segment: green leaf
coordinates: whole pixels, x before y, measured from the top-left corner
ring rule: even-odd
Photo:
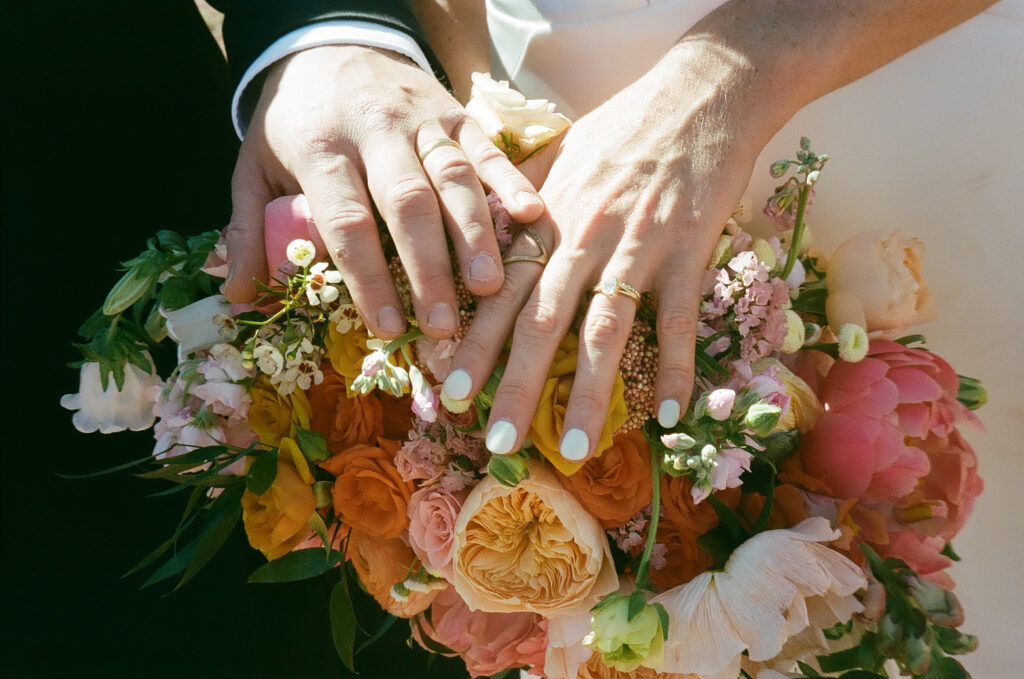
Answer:
[[[739,542],[745,541],[750,536],[743,527],[738,517],[733,510],[721,501],[717,496],[712,493],[707,499],[710,504],[718,516],[733,540]]]
[[[178,589],[191,580],[209,561],[224,544],[242,515],[241,502],[242,486],[236,485],[225,489],[210,508],[210,513],[202,532],[196,540],[196,551],[175,588]]]
[[[272,485],[276,477],[278,464],[278,452],[276,449],[264,453],[257,456],[250,467],[246,477],[246,488],[257,496],[263,495]]]
[[[970,675],[962,665],[955,659],[945,656],[933,656],[928,672],[924,675],[925,679],[971,679]]]
[[[636,618],[643,610],[647,604],[647,597],[641,590],[634,590],[629,599],[627,613],[627,622],[630,622]]]
[[[152,455],[127,462],[97,471],[80,474],[66,474],[59,472],[54,472],[57,477],[69,480],[74,480],[92,478],[109,474],[131,468],[152,460]]]
[[[887,679],[886,675],[880,675],[869,671],[858,669],[842,674],[839,679]],[[820,676],[819,674],[814,676]]]
[[[819,672],[809,665],[801,661],[797,661],[797,665],[799,670],[807,677],[819,677],[821,676]]]
[[[326,437],[320,432],[304,429],[300,427],[295,427],[296,433],[295,439],[300,449],[307,459],[314,462],[325,461],[330,455],[330,450],[328,449]]]
[[[195,520],[196,514],[191,517],[183,518],[173,535],[148,554],[132,568],[120,577],[124,578],[128,577],[145,568],[154,562],[176,543],[182,532]],[[201,492],[201,488],[196,490]]]
[[[802,136],[800,140],[800,147],[803,151],[810,152],[811,150],[811,142],[808,137]]]
[[[310,516],[308,520],[308,523],[311,528],[321,540],[324,546],[324,551],[327,551],[331,542],[328,532],[327,526],[323,518],[319,513],[314,511]]]
[[[339,552],[332,550],[329,554],[319,548],[309,548],[290,552],[257,568],[248,578],[248,583],[276,583],[301,581],[319,576],[335,567],[340,561],[343,555]]]
[[[197,547],[197,543],[195,540],[182,549],[176,552],[156,571],[139,587],[143,589],[159,582],[161,582],[182,572],[188,565],[192,559]]]
[[[355,655],[357,655],[377,641],[390,629],[399,618],[393,615],[388,615],[388,616],[377,631],[360,645],[355,651]]]
[[[356,631],[356,620],[354,608],[347,588],[347,584],[343,574],[341,580],[332,587],[330,598],[330,616],[333,642],[339,657],[345,666],[354,674],[354,655],[353,651]],[[340,570],[344,575],[344,569]]]
[[[660,602],[653,603],[653,607],[657,613],[662,630],[664,640],[667,640],[669,628],[670,619],[666,609]]]
[[[150,294],[158,279],[159,271],[155,271],[145,274],[140,269],[133,268],[126,272],[124,276],[113,287],[108,294],[102,308],[103,313],[108,316],[114,316],[124,311],[146,295]]]

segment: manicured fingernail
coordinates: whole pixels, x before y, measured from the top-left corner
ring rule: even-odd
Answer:
[[[446,332],[452,332],[456,330],[457,325],[457,321],[455,313],[451,305],[446,303],[437,303],[430,309],[427,320],[427,326],[433,329]]]
[[[483,282],[492,280],[497,278],[500,274],[498,266],[493,256],[488,253],[480,253],[473,258],[470,263],[469,278],[475,281]]]
[[[396,334],[401,333],[405,325],[403,315],[396,307],[388,305],[381,308],[377,314],[377,320],[380,330],[389,334]]]
[[[513,451],[518,435],[516,428],[512,423],[506,420],[499,420],[492,425],[490,430],[487,435],[485,443],[489,451],[495,454],[507,454]]]
[[[678,422],[680,415],[680,406],[679,402],[673,399],[665,399],[660,404],[657,417],[659,424],[663,427],[667,428],[674,427]]]
[[[472,379],[467,371],[460,369],[456,369],[448,375],[443,384],[442,390],[445,396],[454,400],[465,400],[469,395],[472,385]]]
[[[543,202],[539,195],[526,191],[521,191],[516,196],[516,201],[519,207],[524,208],[543,205]]]
[[[563,458],[572,461],[579,461],[584,459],[588,455],[590,446],[589,438],[586,433],[579,429],[574,428],[568,431],[563,437],[560,446],[560,453]]]

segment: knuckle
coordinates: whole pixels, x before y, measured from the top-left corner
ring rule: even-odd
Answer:
[[[558,329],[558,320],[556,310],[543,302],[538,302],[537,304],[531,305],[521,311],[517,317],[515,326],[516,334],[538,339],[552,336]]]
[[[589,344],[599,346],[607,346],[615,343],[623,335],[624,325],[611,309],[596,309],[592,308],[585,321],[583,333],[585,339]]]
[[[600,418],[602,413],[608,412],[609,400],[588,389],[574,391],[571,395],[570,401],[572,409],[577,412],[591,416],[596,415]]]
[[[367,301],[379,300],[383,303],[386,292],[393,289],[393,282],[389,271],[374,267],[365,269],[356,269],[346,272],[345,282],[348,287],[356,289],[358,295],[365,297]],[[370,304],[366,308],[375,306]],[[361,303],[359,308],[364,308]]]
[[[425,216],[433,213],[436,208],[436,203],[432,189],[424,179],[417,177],[408,177],[394,182],[387,191],[386,202],[390,207],[394,216],[400,219]]]
[[[514,404],[514,412],[525,406],[531,400],[531,392],[520,379],[514,379],[505,378],[501,380],[498,391],[503,402]]]
[[[427,262],[412,282],[414,296],[418,292],[429,291],[433,296],[449,294],[454,297],[454,285],[449,266],[446,261],[441,261],[438,266],[433,263]]]
[[[488,341],[482,334],[471,329],[459,342],[458,350],[459,358],[464,360],[467,359],[472,362],[478,358],[487,356],[491,353],[495,343]]]
[[[671,362],[664,360],[659,360],[657,376],[660,384],[666,387],[679,387],[685,385],[692,385],[694,377],[694,372],[692,364],[688,362]]]
[[[488,142],[482,142],[473,146],[469,151],[469,155],[474,159],[476,163],[494,168],[497,166],[511,170],[512,167],[504,153],[496,146],[492,143]],[[515,172],[509,171],[508,174],[511,175]]]
[[[356,100],[353,104],[356,117],[368,133],[374,133],[389,134],[403,126],[407,122],[408,112],[399,102],[382,99],[372,93],[368,93]]]
[[[364,208],[355,206],[347,206],[333,210],[327,217],[323,225],[323,231],[332,236],[344,236],[353,232],[375,231],[376,224],[372,214]]]
[[[690,338],[696,336],[697,322],[696,314],[684,308],[670,309],[661,309],[657,319],[657,328],[658,334],[664,337],[673,339],[674,343],[682,339]]]
[[[466,157],[460,153],[446,154],[446,157],[433,174],[440,184],[454,184],[465,185],[470,184],[476,180],[476,174],[474,169]]]

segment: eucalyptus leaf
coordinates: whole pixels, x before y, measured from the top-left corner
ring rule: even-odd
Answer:
[[[257,496],[263,495],[272,485],[276,477],[278,464],[278,451],[275,449],[256,456],[246,476],[246,488]]]
[[[276,583],[301,581],[319,576],[335,567],[340,561],[343,555],[339,552],[333,550],[328,553],[319,548],[309,548],[290,552],[257,568],[248,578],[248,583]]]
[[[224,544],[241,517],[242,509],[240,501],[242,490],[241,486],[237,485],[225,489],[211,507],[209,516],[202,532],[196,540],[196,551],[175,588],[178,589],[191,580],[209,561]]]
[[[193,557],[197,548],[197,542],[193,541],[183,548],[175,553],[139,587],[143,589],[157,583],[177,575],[187,568]]]
[[[354,608],[348,590],[346,581],[343,577],[332,589],[330,597],[330,616],[333,641],[337,654],[347,669],[354,673],[354,646],[356,630],[356,618]],[[344,573],[344,569],[340,570]]]

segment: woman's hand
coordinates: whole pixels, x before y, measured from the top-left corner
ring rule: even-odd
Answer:
[[[305,193],[317,227],[371,333],[393,339],[405,330],[405,315],[380,243],[373,206],[382,214],[409,277],[415,314],[424,333],[437,339],[454,335],[458,325],[455,289],[445,230],[453,244],[466,287],[475,294],[492,294],[502,286],[503,270],[481,181],[495,191],[517,220],[532,221],[544,208],[534,188],[466,115],[464,109],[433,76],[398,54],[361,46],[345,45],[307,49],[278,62],[270,71],[238,158],[232,184],[233,212],[227,235],[231,271],[223,289],[231,301],[251,301],[256,296],[255,280],[266,276],[263,234],[264,208],[280,195]],[[454,139],[460,146],[434,144],[446,138]]]
[[[522,445],[557,347],[575,319],[581,301],[598,283],[612,278],[656,297],[659,365],[655,397],[659,419],[666,426],[673,426],[687,405],[692,384],[697,315],[703,275],[721,229],[737,205],[763,140],[736,113],[741,98],[752,92],[745,66],[724,52],[700,54],[703,72],[680,78],[681,53],[675,52],[644,77],[577,122],[562,140],[522,167],[527,176],[546,175],[541,192],[549,211],[533,226],[553,253],[546,268],[530,261],[507,264],[505,285],[497,296],[481,300],[475,320],[457,350],[444,390],[453,398],[465,398],[482,388],[512,331],[512,350],[491,410],[487,444],[493,453],[509,453]],[[634,300],[621,293],[593,295],[581,325],[578,364],[562,430],[561,453],[567,460],[582,460],[593,453],[608,412],[609,396],[638,306]],[[515,243],[512,254],[533,254],[528,239]]]

